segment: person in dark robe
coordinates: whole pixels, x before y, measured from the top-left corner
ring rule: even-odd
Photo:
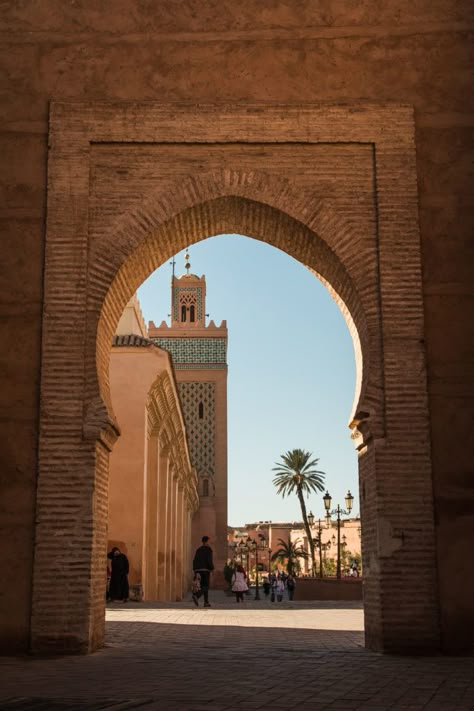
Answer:
[[[117,601],[127,602],[129,597],[129,585],[128,581],[129,563],[126,555],[120,551],[119,547],[113,547],[111,551],[107,556],[111,561],[111,574],[109,588],[109,601],[119,600]]]
[[[209,544],[210,536],[203,536],[201,540],[203,544],[196,550],[193,561],[193,567],[194,575],[199,574],[200,578],[200,591],[196,593],[192,592],[192,598],[196,606],[199,606],[198,599],[202,594],[204,597],[204,607],[209,608],[211,605],[208,598],[210,577],[211,573],[214,569],[213,558],[213,552]]]

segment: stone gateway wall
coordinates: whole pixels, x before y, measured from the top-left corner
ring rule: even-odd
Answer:
[[[108,479],[106,461],[91,467],[92,448],[111,448],[118,431],[109,388],[110,343],[125,305],[145,277],[185,244],[213,234],[238,232],[270,242],[308,266],[330,286],[360,352],[357,361],[359,387],[355,395],[353,424],[361,461],[361,507],[366,588],[365,607],[367,645],[389,651],[437,649],[439,642],[436,596],[433,522],[423,329],[412,110],[406,107],[231,107],[170,108],[149,104],[53,104],[51,115],[49,169],[54,178],[48,191],[41,399],[55,408],[45,408],[40,421],[35,564],[33,586],[32,647],[38,651],[76,647],[80,650],[91,648],[91,633],[103,618],[103,607],[93,595],[101,582],[92,577],[78,587],[74,575],[76,566],[91,567],[91,540],[99,551],[101,545],[89,491]],[[58,599],[47,595],[48,580],[64,559],[64,540],[74,540],[73,565],[63,568],[63,590],[75,591],[60,601],[64,619],[57,619]],[[64,451],[75,452],[75,467],[70,473],[82,487],[72,508],[55,441],[62,422]],[[85,337],[69,344],[69,373],[63,371],[64,354],[56,349],[57,333],[66,332],[72,319]],[[189,156],[201,148],[201,175],[196,175]],[[91,525],[78,531],[76,520],[87,513]],[[65,638],[64,622],[75,619],[73,634]],[[401,509],[397,504],[402,490],[407,500]],[[78,597],[86,614],[76,615]],[[316,150],[318,161],[307,159]],[[403,576],[393,573],[403,565]]]
[[[463,2],[361,2],[351,9],[340,3],[274,3],[269,11],[260,4],[206,1],[177,8],[174,1],[137,6],[124,0],[107,13],[98,3],[26,2],[4,2],[0,19],[1,64],[5,71],[1,105],[2,328],[5,347],[1,354],[2,473],[0,498],[1,556],[10,583],[2,588],[0,622],[2,651],[24,651],[30,645],[32,600],[34,647],[87,651],[101,644],[103,629],[103,588],[74,589],[74,579],[100,579],[104,528],[94,522],[106,515],[108,449],[117,433],[107,394],[107,341],[134,286],[187,241],[205,237],[206,230],[238,228],[281,247],[291,233],[291,253],[322,275],[341,301],[369,373],[359,368],[360,393],[371,417],[368,434],[359,426],[369,446],[361,459],[361,493],[364,498],[364,555],[375,573],[366,588],[368,644],[390,650],[390,629],[406,635],[419,621],[421,628],[410,643],[432,648],[441,644],[447,652],[471,649],[474,615],[470,558],[474,513],[471,441],[474,389],[470,332],[473,311],[471,134],[472,128],[471,4]],[[414,592],[403,623],[394,615],[406,575]],[[63,606],[50,594],[52,576],[68,582],[71,595]],[[146,102],[186,103],[186,119],[180,121],[178,107],[146,113]],[[334,121],[334,104],[360,133],[341,139],[341,121]],[[223,133],[208,152],[199,145],[205,125]],[[77,518],[81,520],[83,558],[75,560]],[[187,179],[178,170],[187,162],[200,170]],[[119,189],[120,211],[107,191],[111,185]],[[309,104],[318,106],[320,123],[303,110]],[[50,507],[60,485],[65,487],[57,502],[63,513]],[[314,211],[304,214],[309,190]],[[97,356],[92,348],[101,318]],[[40,481],[36,500],[39,467],[50,474]],[[389,502],[387,516],[381,516],[380,501]],[[133,102],[123,110],[108,102]],[[395,219],[399,231],[383,232]],[[269,119],[266,106],[279,104]],[[47,625],[54,611],[56,630]],[[409,419],[418,407],[417,426]],[[304,193],[304,175],[312,182]]]

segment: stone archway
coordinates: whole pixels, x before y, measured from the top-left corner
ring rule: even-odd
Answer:
[[[39,475],[32,620],[33,650],[88,651],[102,644],[104,623],[103,568],[107,503],[108,454],[118,433],[108,393],[108,361],[114,328],[129,297],[154,269],[186,245],[218,233],[237,232],[263,240],[294,256],[323,279],[343,311],[355,343],[358,378],[351,423],[358,438],[365,588],[366,643],[370,648],[387,651],[437,650],[439,644],[429,432],[423,338],[423,320],[412,111],[405,107],[162,107],[158,105],[78,105],[54,104],[51,116]],[[59,585],[54,591],[50,585],[53,573]]]

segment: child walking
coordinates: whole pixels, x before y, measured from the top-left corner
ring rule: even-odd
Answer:
[[[232,590],[236,595],[236,603],[243,602],[244,598],[243,599],[244,592],[248,591],[248,586],[246,580],[247,576],[245,570],[242,565],[238,565],[233,574],[232,579]]]

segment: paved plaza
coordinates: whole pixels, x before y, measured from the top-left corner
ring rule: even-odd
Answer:
[[[195,608],[190,600],[173,604],[147,603],[110,604],[107,609],[106,646],[93,655],[49,658],[4,658],[0,660],[0,711],[121,711],[130,709],[170,711],[243,711],[298,709],[311,711],[340,710],[472,711],[474,707],[474,658],[434,657],[420,658],[385,656],[366,651],[363,646],[363,609],[359,602],[292,602],[274,603],[249,599],[242,605],[215,591],[211,595],[212,609]]]

